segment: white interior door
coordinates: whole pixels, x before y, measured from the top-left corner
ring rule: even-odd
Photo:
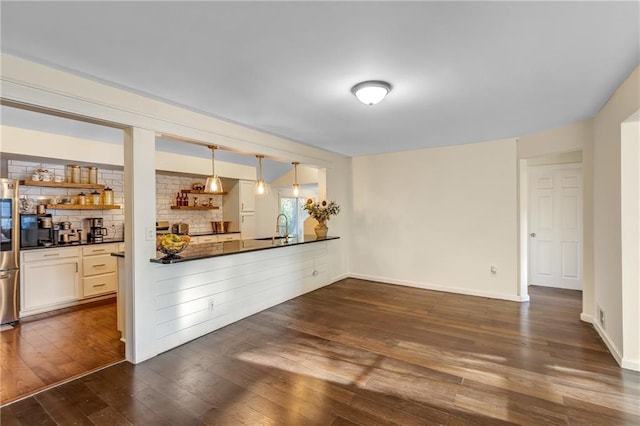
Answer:
[[[529,284],[536,285],[582,290],[582,252],[583,248],[582,233],[582,165],[558,165],[529,167]]]

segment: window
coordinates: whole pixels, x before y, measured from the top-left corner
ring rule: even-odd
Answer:
[[[280,212],[286,216],[288,220],[289,227],[287,231],[289,235],[300,235],[304,234],[304,222],[308,217],[307,211],[302,208],[307,198],[302,197],[297,198],[293,197],[280,196]]]

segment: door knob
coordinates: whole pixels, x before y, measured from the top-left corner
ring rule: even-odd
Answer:
[[[531,233],[530,236],[534,238],[536,237],[536,233]]]

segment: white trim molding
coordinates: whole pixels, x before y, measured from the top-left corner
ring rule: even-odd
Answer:
[[[487,292],[463,288],[453,288],[435,284],[393,279],[391,278],[374,276],[362,274],[356,274],[350,273],[349,277],[372,281],[391,284],[437,291],[475,296],[480,297],[518,302],[528,302],[530,299],[528,295],[519,296],[515,295]]]
[[[600,325],[597,321],[591,321],[596,331],[599,335],[609,350],[609,351],[615,360],[618,364],[618,365],[622,366],[622,358],[620,350],[616,346],[606,332]]]

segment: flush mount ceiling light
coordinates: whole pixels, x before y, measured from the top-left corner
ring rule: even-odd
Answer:
[[[299,164],[299,162],[292,162],[292,164],[294,167],[294,178],[293,191],[293,195],[296,197],[298,197],[299,193],[299,187],[297,175],[297,167]]]
[[[215,150],[219,147],[215,146],[208,146],[212,153],[212,175],[206,179],[204,192],[222,192],[223,190],[221,181],[219,177],[215,173]]]
[[[392,86],[388,82],[373,80],[359,83],[352,87],[351,91],[358,100],[364,104],[369,105],[374,105],[378,103],[392,90]]]
[[[263,157],[264,159],[264,155],[256,155],[256,158],[258,158],[259,164],[259,177],[256,183],[255,189],[255,193],[259,195],[264,195],[266,192],[266,185],[263,179],[262,162]]]

